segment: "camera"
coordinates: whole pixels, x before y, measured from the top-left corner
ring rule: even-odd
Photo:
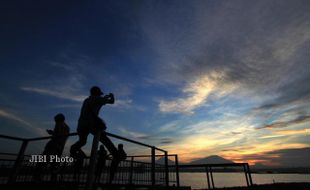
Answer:
[[[114,97],[113,93],[110,93],[106,95],[103,97],[109,98],[113,98]]]

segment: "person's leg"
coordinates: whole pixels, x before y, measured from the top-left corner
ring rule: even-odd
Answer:
[[[70,153],[74,155],[77,154],[77,153],[81,148],[82,147],[87,143],[87,139],[89,132],[86,128],[78,128],[78,133],[79,139],[76,143],[72,145],[70,149]]]
[[[95,180],[93,181],[97,182],[98,177],[100,180],[101,169],[102,167],[101,160],[98,159],[97,162],[95,174]]]
[[[109,184],[111,184],[114,179],[115,174],[117,170],[118,164],[121,162],[117,159],[113,159],[111,163],[110,170]]]
[[[100,135],[100,142],[103,143],[110,153],[112,154],[113,158],[117,157],[118,155],[118,151],[114,144],[113,143],[107,136],[105,132],[102,132]]]

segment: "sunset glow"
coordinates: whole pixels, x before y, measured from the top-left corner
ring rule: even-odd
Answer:
[[[138,1],[76,2],[73,6],[63,2],[59,4],[51,2],[45,5],[23,2],[19,4],[9,3],[2,8],[7,20],[2,23],[1,36],[2,50],[0,60],[1,67],[0,74],[0,133],[20,137],[35,137],[48,135],[45,130],[54,127],[53,118],[56,113],[63,113],[72,132],[76,131],[77,123],[84,98],[88,97],[90,87],[94,85],[100,86],[105,93],[113,92],[116,99],[114,105],[105,105],[99,115],[107,122],[107,131],[132,139],[168,150],[172,154],[178,154],[180,162],[188,162],[214,154],[235,162],[247,162],[252,165],[283,166],[291,165],[293,159],[303,166],[310,166],[310,162],[303,161],[310,155],[310,55],[309,51],[310,39],[310,4],[303,1],[262,1]],[[129,155],[150,153],[145,150],[126,143],[125,147]],[[74,140],[70,140],[66,146],[70,146]],[[87,147],[91,142],[89,137]]]

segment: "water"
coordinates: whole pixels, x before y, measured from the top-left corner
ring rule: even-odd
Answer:
[[[310,174],[252,174],[253,183],[256,184],[265,184],[277,182],[310,182]],[[242,186],[246,186],[246,182],[245,175],[244,173],[213,173],[214,183],[215,187],[223,187]],[[180,184],[183,186],[191,186],[193,190],[194,189],[206,189],[207,187],[207,182],[206,173],[185,173],[181,172],[180,175]]]

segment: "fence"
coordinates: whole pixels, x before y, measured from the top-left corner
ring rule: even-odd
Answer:
[[[125,186],[132,186],[151,187],[160,186],[167,187],[172,185],[179,186],[178,168],[177,155],[169,155],[167,151],[159,148],[110,133],[106,133],[108,136],[140,146],[150,149],[150,155],[137,155],[127,156],[127,160],[121,161],[118,168],[112,185]],[[77,169],[76,162],[68,163],[59,163],[56,170],[52,171],[47,167],[43,167],[40,171],[40,183],[55,181],[59,184],[68,184],[73,185],[77,188],[82,189],[92,189],[93,181],[98,186],[107,186],[109,179],[109,175],[111,160],[108,158],[99,178],[96,173],[96,155],[99,137],[95,135],[91,152],[91,156],[84,159],[81,167]],[[0,166],[1,170],[0,175],[0,184],[33,183],[35,174],[39,164],[37,163],[29,162],[30,155],[25,155],[25,152],[30,142],[40,141],[50,139],[52,136],[36,138],[21,138],[3,135],[0,135],[0,139],[9,139],[7,140],[22,142],[18,153],[0,153]],[[168,158],[172,156],[175,160],[175,164],[174,169],[168,166]],[[158,163],[157,158],[163,158],[163,163]],[[72,133],[67,136],[76,136],[76,133]],[[142,158],[148,158],[144,161],[138,161]],[[156,150],[162,153],[163,154],[156,154]]]
[[[229,163],[225,164],[199,164],[181,165],[177,166],[184,171],[184,169],[190,169],[191,171],[199,169],[204,169],[206,173],[208,189],[215,189],[213,174],[214,171],[225,172],[230,169],[230,171],[233,172],[239,171],[241,166],[241,170],[244,172],[246,181],[246,185],[249,187],[253,185],[250,168],[248,163]],[[237,169],[233,170],[230,168],[235,168]]]

